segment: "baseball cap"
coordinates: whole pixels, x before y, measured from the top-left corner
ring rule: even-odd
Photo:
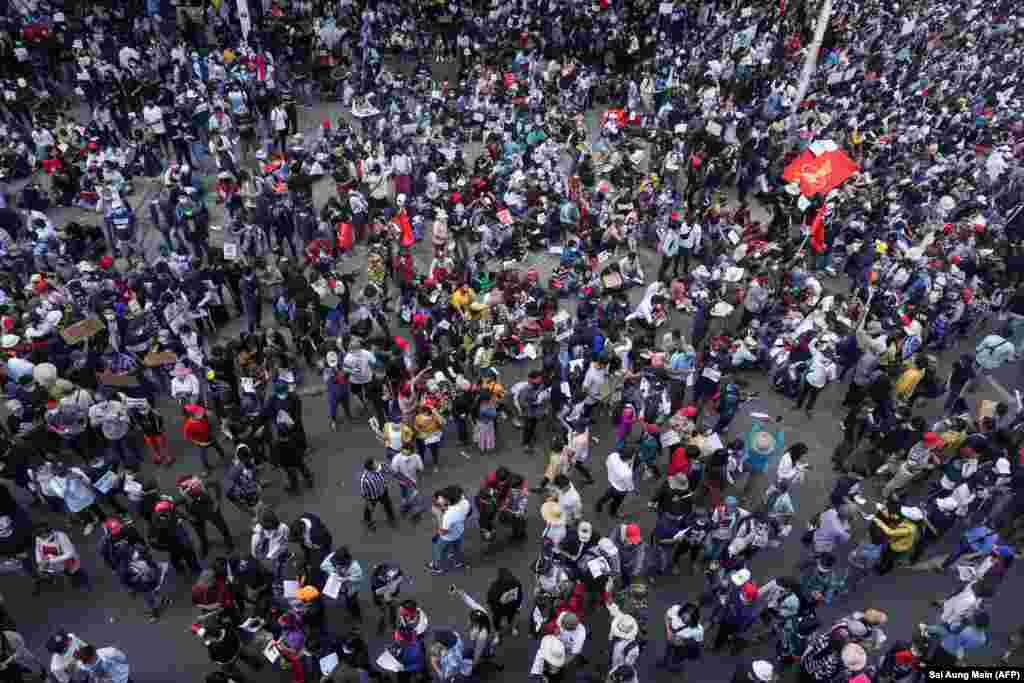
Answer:
[[[628,524],[625,530],[627,542],[631,545],[637,545],[641,543],[642,539],[641,532],[639,526],[635,524]]]

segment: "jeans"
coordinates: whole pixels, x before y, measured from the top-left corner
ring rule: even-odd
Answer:
[[[734,411],[730,413],[720,413],[716,424],[713,431],[723,436],[727,431],[729,426],[735,417],[736,413]]]
[[[367,525],[372,524],[372,516],[374,510],[378,504],[382,504],[389,521],[393,523],[395,520],[395,515],[393,505],[390,498],[389,492],[385,490],[384,494],[380,498],[374,499],[364,499],[364,521]]]
[[[425,463],[426,459],[428,449],[433,458],[433,463],[435,467],[439,466],[439,450],[440,442],[437,442],[429,444],[420,438],[416,440],[417,452]]]
[[[444,540],[439,536],[435,536],[432,541],[432,562],[433,566],[444,571],[449,570],[445,566],[447,559],[451,558],[453,568],[460,567],[465,564],[465,560],[462,547],[463,541],[462,537],[455,540]]]
[[[157,610],[161,605],[163,592],[172,578],[172,568],[169,566],[163,567],[164,563],[158,563],[161,569],[165,574],[162,581],[158,582],[156,586],[150,591],[143,593],[143,601],[150,610]]]
[[[220,459],[222,464],[228,462],[229,460],[225,452],[217,440],[213,440],[205,445],[199,444],[195,444],[198,451],[200,459],[203,465],[204,469],[212,469],[209,462],[207,454],[210,448],[216,450]]]
[[[113,441],[108,441],[108,451],[115,456],[121,465],[132,470],[136,470],[140,467],[142,460],[142,453],[131,443],[125,438]]]
[[[796,404],[796,408],[805,407],[807,412],[813,411],[817,398],[823,388],[814,387],[805,380],[802,385],[799,397]]]
[[[349,420],[353,419],[350,402],[350,394],[348,390],[342,391],[334,391],[328,390],[328,406],[330,421],[336,422],[339,403],[342,407],[346,416]]]

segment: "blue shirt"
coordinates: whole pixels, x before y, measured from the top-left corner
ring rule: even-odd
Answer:
[[[96,662],[88,668],[83,664],[82,669],[89,672],[89,679],[98,683],[127,683],[130,679],[130,668],[127,658],[123,652],[111,647],[98,648]]]
[[[965,627],[959,631],[954,631],[944,624],[927,627],[929,635],[941,637],[940,646],[949,653],[958,657],[963,657],[970,651],[988,645],[990,641],[987,631],[972,625]]]

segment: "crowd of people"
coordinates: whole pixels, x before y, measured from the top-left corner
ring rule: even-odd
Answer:
[[[31,577],[36,595],[57,588],[88,591],[108,572],[143,603],[145,620],[159,622],[182,580],[190,582],[195,634],[212,660],[206,682],[240,681],[269,664],[293,679],[472,682],[506,677],[502,640],[533,637],[528,680],[639,683],[660,669],[681,673],[710,651],[746,655],[722,665],[722,680],[767,683],[794,672],[803,683],[923,681],[926,670],[991,659],[990,606],[1018,553],[1024,504],[1021,396],[973,404],[972,386],[1024,352],[1024,215],[1020,184],[1024,131],[1016,64],[1023,19],[1012,2],[922,3],[784,2],[512,2],[506,3],[212,2],[189,8],[153,0],[77,6],[36,0],[5,4],[0,32],[0,175],[0,348],[6,397],[0,473],[0,568]],[[296,500],[315,485],[307,416],[324,410],[331,429],[364,430],[380,443],[357,475],[365,530],[427,516],[434,522],[427,582],[467,608],[464,627],[433,624],[409,584],[413,567],[361,561],[357,537],[328,527],[326,509],[283,520],[265,489],[276,471]],[[40,660],[0,609],[0,679],[130,682],[129,655],[55,628]],[[818,613],[896,571],[944,571],[955,585],[931,624],[889,640],[886,612],[870,605],[824,624]],[[836,395],[845,384],[830,500],[797,512],[809,461],[827,460],[800,438],[823,393]],[[497,566],[485,596],[438,578],[466,569],[467,528],[478,528],[482,560],[509,548],[531,558],[532,577]],[[517,447],[541,457],[534,471],[496,465],[477,488],[439,482],[467,459]],[[647,594],[682,572],[700,574],[702,590],[654,616]],[[804,561],[788,575],[756,578],[756,556],[800,543]],[[389,646],[375,652],[360,626],[368,593]],[[643,486],[650,492],[651,525],[622,511]],[[600,663],[587,634],[605,617],[611,629]],[[83,562],[79,547],[97,537],[101,566]],[[303,122],[327,101],[339,112],[304,130]],[[751,399],[774,409],[732,424]],[[167,444],[178,425],[191,453]],[[592,471],[591,450],[601,448],[605,468]],[[211,554],[210,525],[224,548]]]

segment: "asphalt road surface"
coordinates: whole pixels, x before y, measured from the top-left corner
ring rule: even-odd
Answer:
[[[303,398],[304,418],[311,441],[310,465],[315,475],[315,487],[292,498],[275,485],[266,496],[286,522],[307,511],[319,514],[330,528],[337,544],[346,544],[365,569],[381,561],[398,562],[414,580],[403,592],[419,601],[434,627],[464,628],[467,614],[462,604],[448,594],[451,582],[480,597],[500,567],[507,567],[528,586],[532,585],[529,567],[537,555],[537,540],[543,527],[538,511],[541,502],[535,495],[530,508],[529,545],[503,548],[484,558],[476,529],[467,531],[466,552],[473,569],[435,578],[423,568],[430,555],[431,519],[416,524],[403,520],[395,530],[382,523],[375,533],[363,529],[357,476],[365,457],[384,455],[363,418],[339,423],[337,433],[329,429],[326,401],[322,394]],[[47,587],[39,598],[30,596],[31,582],[25,577],[5,577],[0,585],[9,610],[32,649],[42,657],[45,638],[58,627],[66,627],[98,646],[113,645],[128,653],[136,683],[199,681],[212,667],[201,644],[188,631],[194,615],[185,578],[175,577],[174,603],[157,625],[145,623],[142,601],[130,599],[102,564],[95,551],[98,532],[86,539],[77,528],[72,535],[95,582],[92,593]],[[809,446],[810,473],[795,495],[798,512],[796,531],[782,548],[763,551],[752,563],[754,580],[760,583],[794,572],[802,552],[798,539],[807,517],[821,510],[835,477],[827,460],[840,435],[840,408],[845,387],[831,386],[821,395],[813,421],[770,390],[763,375],[747,375],[751,388],[761,396],[743,407],[730,432],[741,436],[749,427],[749,412],[759,411],[782,416],[788,443],[803,441]],[[871,606],[888,611],[890,638],[909,638],[916,622],[934,622],[936,611],[929,603],[956,588],[949,576],[899,571],[866,582],[859,592],[822,611],[822,623]],[[532,486],[543,476],[543,455],[526,455],[518,445],[521,434],[509,423],[499,424],[499,450],[487,456],[462,457],[450,433],[442,450],[442,471],[424,473],[420,489],[427,493],[455,481],[473,493],[486,474],[501,464],[523,474]],[[703,585],[700,576],[659,577],[650,597],[651,643],[642,657],[641,681],[670,680],[670,674],[654,671],[654,660],[662,654],[664,640],[660,625],[666,608],[676,602],[697,599]],[[595,431],[601,442],[592,448],[591,462],[598,484],[582,490],[587,516],[601,533],[612,529],[612,519],[593,512],[593,504],[604,488],[604,459],[612,443],[608,423],[602,423]],[[156,473],[163,488],[172,488],[177,475],[201,469],[197,458],[180,436],[181,421],[175,405],[164,404],[171,447],[180,455],[176,466]],[[994,646],[976,659],[989,662],[1002,653],[1008,633],[1022,623],[1011,595],[1017,576],[1011,577],[993,610]],[[507,668],[493,680],[524,681],[537,644],[524,635],[505,640],[498,655]],[[607,670],[608,617],[602,610],[587,617],[588,639],[586,649],[591,671],[603,675]],[[710,653],[689,669],[699,680],[724,681],[733,676],[736,658]],[[623,509],[648,534],[655,519],[645,505],[657,482],[643,482],[640,496],[629,499]],[[249,520],[228,504],[225,512],[239,547],[249,547]],[[337,116],[339,104],[302,109],[304,124],[311,129],[327,115]],[[350,620],[342,608],[329,608],[329,620],[336,633],[346,631]],[[1012,393],[1020,368],[1014,366],[997,372],[997,380]],[[998,387],[984,381],[970,399],[1003,399]],[[501,375],[507,387],[526,372],[526,366],[505,366]],[[673,312],[667,328],[678,327],[689,337],[690,317]],[[317,207],[322,206],[332,188],[327,180],[316,185]],[[556,257],[532,255],[529,262],[550,270]],[[251,680],[264,681],[284,680],[284,673],[266,670]],[[367,637],[377,616],[364,595]],[[655,272],[657,257],[648,251],[644,256],[648,274]],[[750,653],[772,655],[772,642],[750,648]],[[921,408],[928,418],[936,416],[941,405],[934,402]],[[59,223],[83,213],[65,209],[56,214]],[[214,532],[210,559],[218,556],[223,547]],[[149,190],[145,184],[130,201],[138,205]],[[371,654],[375,656],[385,644],[371,637]],[[430,257],[422,244],[416,250],[423,266]],[[361,251],[349,270],[362,270]],[[146,243],[153,249],[156,237],[150,230]],[[839,289],[844,284],[833,280],[828,286]],[[470,165],[477,150],[467,150]],[[870,483],[869,492],[877,494],[878,487]],[[547,443],[543,432],[537,443]],[[946,364],[955,351],[944,355]],[[45,514],[36,506],[33,515]]]

